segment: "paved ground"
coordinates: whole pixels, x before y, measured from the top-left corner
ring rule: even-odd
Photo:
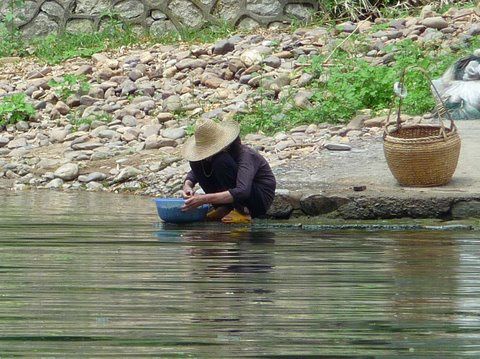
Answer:
[[[275,169],[279,183],[280,188],[318,193],[322,192],[347,194],[352,193],[352,185],[367,185],[367,190],[361,194],[374,196],[382,194],[387,195],[410,196],[461,196],[480,195],[480,120],[457,122],[462,141],[462,148],[457,169],[452,181],[447,186],[432,188],[408,188],[399,186],[391,174],[384,157],[382,139],[373,140],[352,145],[353,149],[349,152],[338,152],[322,151],[318,153],[313,153],[302,160],[292,161],[286,166]]]

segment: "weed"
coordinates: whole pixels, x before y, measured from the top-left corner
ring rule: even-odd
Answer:
[[[30,119],[35,113],[35,109],[32,104],[26,102],[26,95],[22,93],[18,93],[3,98],[0,103],[0,127],[10,124],[14,124],[20,121],[26,121]]]
[[[82,95],[87,94],[90,89],[90,85],[87,81],[86,77],[82,75],[80,76],[72,74],[66,74],[60,81],[50,80],[48,84],[53,88],[55,88],[55,91],[58,97],[64,101],[66,101],[70,96],[75,95]]]
[[[111,117],[109,114],[105,113],[101,112],[103,113],[95,113],[85,117],[79,117],[79,113],[75,113],[67,115],[67,117],[69,120],[75,131],[76,131],[83,125],[87,125],[91,126],[94,121],[98,121],[102,122],[107,123],[111,122]]]
[[[217,21],[212,23],[206,23],[201,29],[196,29],[185,27],[180,28],[178,31],[169,31],[161,36],[150,39],[150,42],[166,44],[175,44],[179,42],[194,43],[212,43],[220,39],[230,36],[235,30],[232,25],[225,21]]]

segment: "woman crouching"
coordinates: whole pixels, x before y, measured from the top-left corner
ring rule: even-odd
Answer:
[[[214,208],[207,216],[207,220],[220,220],[225,223],[243,223],[248,222],[253,218],[265,215],[273,201],[275,192],[276,183],[275,178],[269,165],[263,156],[253,149],[242,144],[239,136],[240,126],[234,122],[226,121],[219,123],[212,120],[206,120],[196,128],[195,135],[188,139],[183,147],[182,152],[183,157],[190,162],[191,171],[187,175],[183,188],[183,195],[186,200],[183,210],[187,211],[205,204],[211,204]],[[204,195],[195,195],[194,186],[198,183],[205,193]]]

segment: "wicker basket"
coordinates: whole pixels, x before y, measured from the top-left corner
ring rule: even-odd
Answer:
[[[457,166],[461,145],[461,141],[456,127],[439,95],[425,70],[418,68],[414,68],[421,72],[431,84],[432,90],[436,92],[438,104],[437,109],[439,125],[421,124],[407,126],[401,124],[401,113],[402,97],[398,102],[397,120],[394,128],[389,129],[390,115],[387,121],[384,132],[384,152],[390,170],[400,185],[414,187],[428,187],[446,185],[451,179]],[[445,127],[442,116],[447,117],[450,122],[450,128]],[[399,82],[403,85],[406,70],[404,71]]]

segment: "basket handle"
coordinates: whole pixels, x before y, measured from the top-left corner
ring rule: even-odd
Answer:
[[[400,76],[400,81],[399,83],[401,88],[404,88],[405,78],[406,73],[413,70],[418,70],[425,78],[429,83],[435,94],[440,103],[439,105],[437,101],[437,111],[440,124],[440,133],[445,139],[447,136],[444,122],[441,117],[445,115],[450,122],[450,130],[456,129],[456,125],[447,108],[442,98],[430,77],[429,73],[423,68],[415,65],[404,68]],[[401,110],[403,103],[403,97],[399,96],[397,116],[396,123],[398,129],[402,128],[401,127]],[[394,104],[394,99],[393,99],[384,129],[384,138],[387,134],[387,129],[390,119]]]

